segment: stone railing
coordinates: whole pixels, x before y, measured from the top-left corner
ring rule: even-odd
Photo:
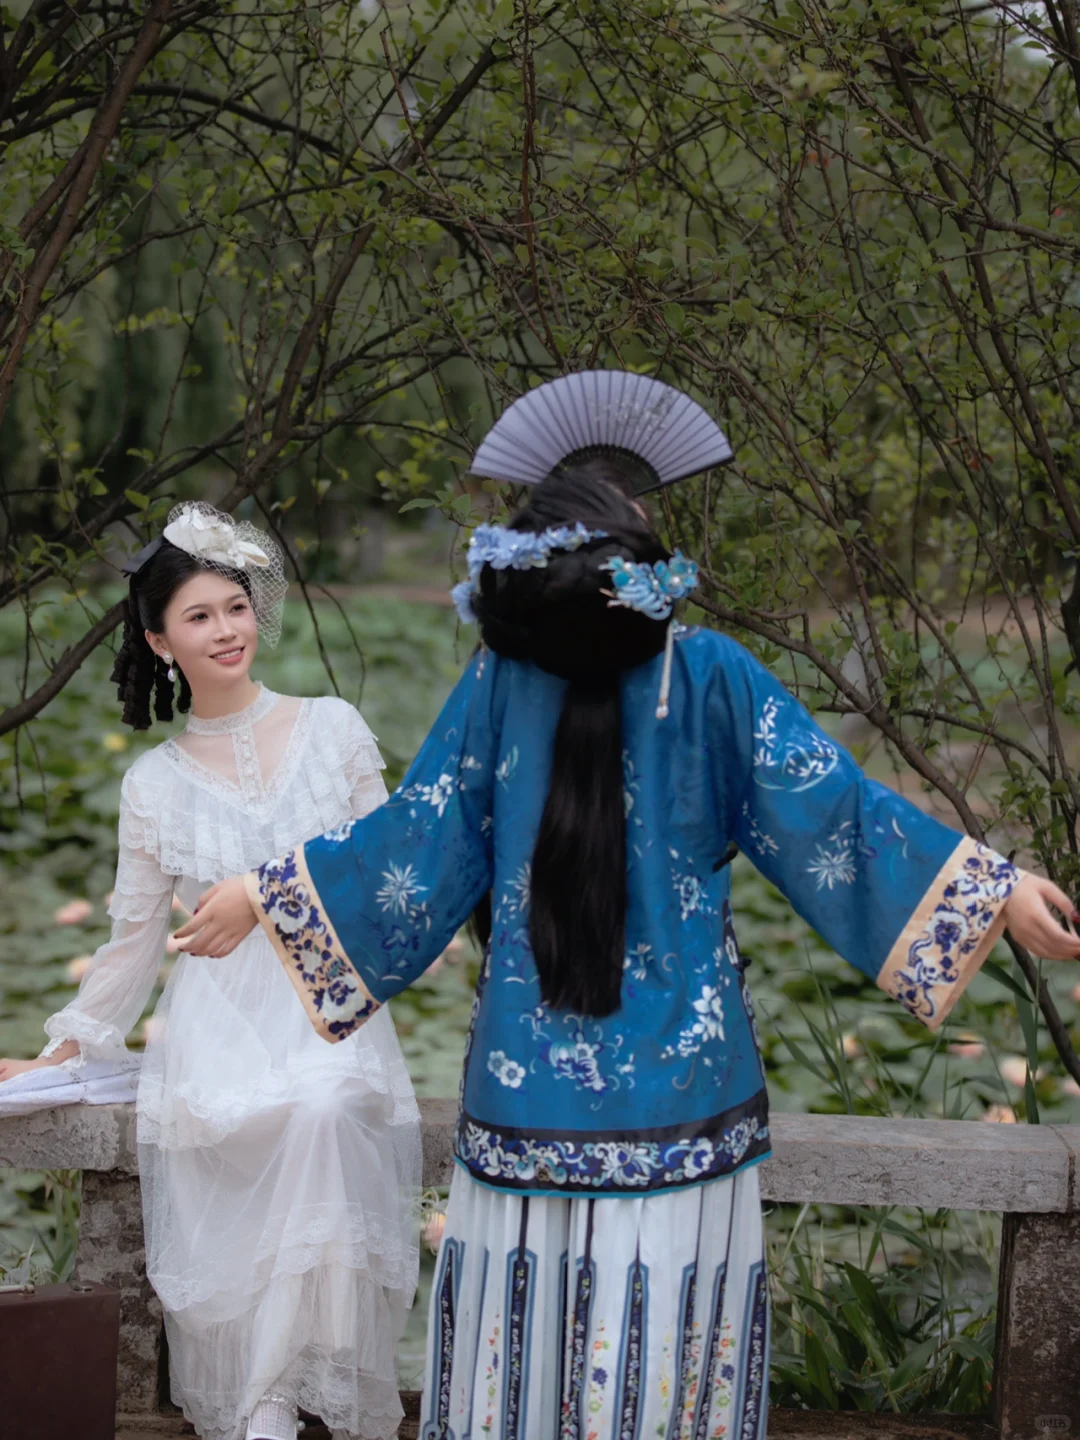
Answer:
[[[998,1285],[998,1322],[994,1384],[995,1421],[1004,1440],[1036,1440],[1044,1431],[1080,1432],[1080,1196],[1077,1179],[1080,1127],[986,1125],[982,1123],[782,1114],[773,1116],[774,1155],[761,1168],[762,1194],[767,1201],[959,1209],[1001,1212],[1003,1226]],[[118,1406],[127,1415],[150,1416],[160,1409],[162,1328],[159,1305],[146,1281],[132,1106],[75,1106],[0,1121],[0,1167],[83,1170],[83,1204],[77,1256],[77,1276],[115,1286],[123,1297]],[[422,1100],[425,1185],[449,1183],[455,1101]]]

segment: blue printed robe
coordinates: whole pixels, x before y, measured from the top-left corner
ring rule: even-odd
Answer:
[[[762,1159],[770,1152],[767,1097],[754,1020],[729,904],[730,868],[720,864],[733,840],[827,942],[932,1029],[938,1027],[997,939],[1018,871],[998,854],[941,824],[862,772],[775,678],[733,639],[705,629],[679,630],[669,719],[655,718],[661,657],[621,677],[629,898],[622,1008],[603,1020],[553,1010],[542,1003],[528,939],[530,863],[548,788],[553,740],[566,684],[533,666],[481,651],[464,672],[401,786],[380,809],[266,864],[246,881],[254,906],[317,1029],[329,1040],[340,1039],[417,978],[443,950],[487,890],[492,892],[493,932],[474,1000],[455,1146],[456,1159],[481,1183],[521,1193],[635,1195],[709,1181]]]

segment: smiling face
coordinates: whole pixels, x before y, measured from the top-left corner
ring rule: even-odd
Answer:
[[[158,655],[170,654],[187,679],[197,703],[200,693],[208,696],[226,689],[245,688],[258,643],[255,615],[248,595],[237,581],[210,571],[198,573],[175,589],[164,612],[164,627],[161,633],[146,631],[147,642]]]

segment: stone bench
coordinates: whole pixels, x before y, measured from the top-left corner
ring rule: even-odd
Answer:
[[[774,1156],[761,1166],[762,1194],[767,1201],[990,1211],[1003,1214],[994,1384],[995,1421],[1004,1440],[1034,1440],[1047,1430],[1080,1432],[1080,1197],[1077,1179],[1080,1127],[999,1125],[971,1122],[777,1114],[772,1117]],[[115,1286],[123,1296],[118,1408],[127,1415],[150,1417],[160,1409],[162,1342],[161,1310],[145,1277],[133,1106],[73,1106],[0,1121],[0,1167],[83,1170],[83,1197],[76,1267],[78,1277]],[[422,1100],[425,1186],[448,1185],[452,1168],[451,1143],[456,1101]]]

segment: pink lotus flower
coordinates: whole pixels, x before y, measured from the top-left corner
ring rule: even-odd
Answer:
[[[77,984],[82,980],[93,959],[92,955],[84,954],[71,959],[66,966],[66,973],[70,983]]]
[[[947,1046],[948,1052],[963,1058],[978,1058],[985,1052],[985,1045],[977,1036],[969,1032],[962,1032],[956,1041]]]
[[[93,907],[89,901],[80,898],[69,901],[55,911],[53,917],[54,923],[62,925],[78,924],[86,920],[93,912]]]
[[[1025,1060],[1017,1056],[1008,1056],[1001,1061],[999,1068],[1002,1078],[1008,1083],[1019,1088],[1024,1086],[1028,1068]]]
[[[998,1104],[991,1104],[980,1118],[984,1121],[995,1123],[1016,1123],[1016,1115],[1012,1107]]]

